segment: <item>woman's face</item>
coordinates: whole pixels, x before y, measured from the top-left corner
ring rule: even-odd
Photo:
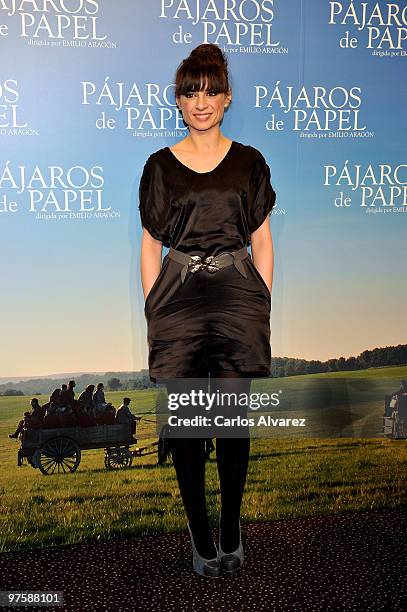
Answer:
[[[207,130],[220,122],[223,118],[225,108],[230,104],[231,96],[223,93],[216,93],[208,88],[204,90],[193,92],[187,92],[176,99],[179,108],[182,113],[184,121],[191,128],[201,131]]]

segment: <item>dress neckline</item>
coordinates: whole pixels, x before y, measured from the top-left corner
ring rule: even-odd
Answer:
[[[216,167],[209,171],[205,172],[199,172],[194,170],[180,161],[171,150],[169,146],[165,147],[166,150],[168,150],[174,160],[181,166],[192,173],[196,175],[207,175],[212,173],[219,169],[221,165],[225,162],[231,153],[237,141],[232,140],[228,150],[222,160],[218,163]]]

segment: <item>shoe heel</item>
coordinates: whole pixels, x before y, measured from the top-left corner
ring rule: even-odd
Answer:
[[[221,567],[224,571],[228,573],[232,573],[241,568],[244,562],[244,555],[241,534],[241,530],[240,519],[239,522],[239,544],[238,548],[234,551],[230,553],[226,553],[222,550],[221,543],[221,536],[220,517],[219,519],[219,537],[218,558],[220,562]]]
[[[218,555],[212,559],[205,559],[197,552],[192,533],[188,522],[188,529],[191,541],[193,554],[193,568],[195,572],[201,575],[208,577],[219,577],[221,574],[221,570],[219,558],[219,555]]]

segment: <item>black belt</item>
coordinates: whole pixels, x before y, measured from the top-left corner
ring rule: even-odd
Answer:
[[[189,255],[170,246],[168,254],[169,258],[183,265],[181,272],[181,282],[183,283],[186,275],[188,271],[194,273],[204,269],[211,273],[218,271],[221,268],[234,264],[237,270],[247,279],[247,274],[241,261],[248,256],[247,245],[241,249],[231,252],[226,252],[213,256],[202,257],[198,255]]]

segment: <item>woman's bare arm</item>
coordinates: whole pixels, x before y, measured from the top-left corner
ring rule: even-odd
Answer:
[[[270,228],[269,217],[267,217],[263,223],[251,236],[251,240],[252,256],[254,264],[265,282],[271,293],[273,280],[274,258],[273,243]]]
[[[160,272],[161,268],[162,246],[162,242],[151,236],[147,229],[143,228],[143,231],[141,245],[141,277],[145,301]]]

